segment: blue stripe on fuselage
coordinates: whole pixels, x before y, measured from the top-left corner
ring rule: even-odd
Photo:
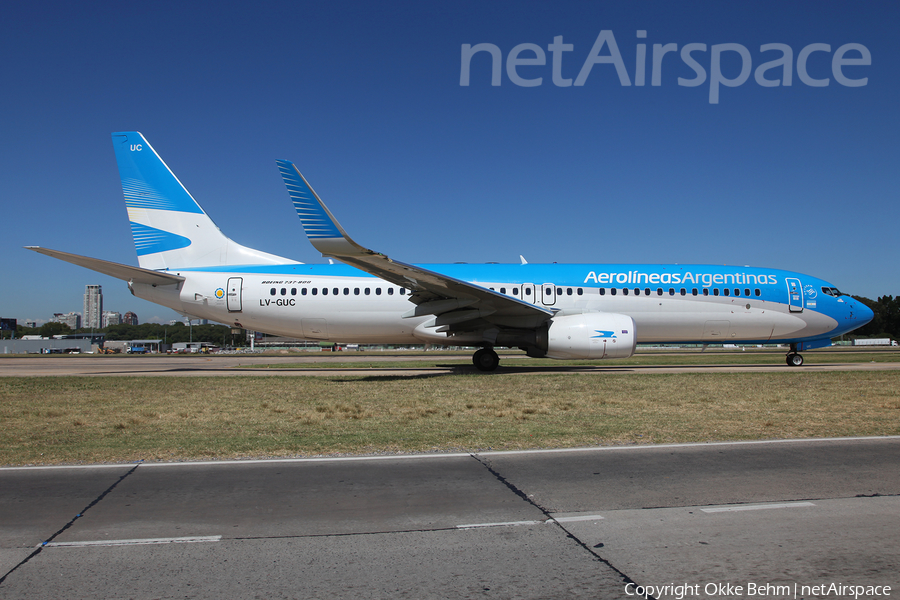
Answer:
[[[828,335],[833,337],[860,326],[871,319],[871,312],[861,304],[856,312],[861,317],[851,317],[851,303],[860,304],[848,296],[836,297],[824,293],[822,288],[835,288],[829,282],[807,275],[776,269],[709,265],[620,264],[530,264],[424,264],[415,266],[485,287],[513,286],[529,283],[538,286],[549,283],[560,288],[579,288],[588,289],[605,288],[630,289],[630,295],[605,296],[609,300],[616,298],[620,301],[647,297],[645,289],[651,289],[651,296],[658,296],[657,289],[663,289],[664,297],[678,299],[711,302],[733,302],[738,300],[756,305],[760,301],[776,303],[786,308],[788,302],[788,279],[798,279],[804,291],[803,308],[834,318],[839,325]],[[255,265],[169,269],[173,273],[202,272],[268,276],[376,278],[374,276],[342,263],[328,264]],[[703,295],[703,288],[720,291],[722,295]],[[633,294],[635,287],[641,290],[640,297]],[[693,289],[698,289],[698,297],[693,295]],[[727,287],[731,295],[723,294]],[[734,294],[735,287],[739,289],[739,295]],[[686,295],[680,295],[683,287]]]
[[[704,265],[645,265],[623,264],[610,265],[572,264],[422,264],[417,266],[464,281],[514,284],[529,283],[553,283],[558,286],[652,288],[683,287],[687,288],[740,287],[760,288],[777,287],[779,291],[785,290],[785,279],[793,277],[816,284],[825,284],[821,280],[797,273],[774,269]],[[299,264],[295,265],[261,265],[205,267],[174,269],[170,271],[195,271],[282,275],[304,273],[309,275],[367,277],[372,276],[344,264]]]

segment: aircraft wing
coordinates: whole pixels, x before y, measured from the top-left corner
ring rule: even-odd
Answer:
[[[177,275],[145,269],[99,259],[33,246],[26,246],[25,248],[39,253],[84,267],[128,282],[156,285],[169,285],[183,282],[185,278]]]
[[[408,317],[432,314],[439,315],[448,313],[443,322],[461,325],[468,321],[492,322],[501,320],[507,323],[511,320],[523,327],[535,326],[551,317],[554,311],[446,275],[394,260],[385,255],[363,247],[350,238],[293,163],[279,159],[278,166],[309,240],[324,256],[333,257],[347,264],[414,292],[410,299],[417,306],[403,316]]]

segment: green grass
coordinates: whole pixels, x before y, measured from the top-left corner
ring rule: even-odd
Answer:
[[[0,465],[178,460],[435,451],[468,451],[620,444],[900,434],[900,371],[812,372],[786,369],[784,373],[696,374],[534,373],[526,377],[513,373],[351,377],[342,376],[310,377],[7,377],[0,380]]]

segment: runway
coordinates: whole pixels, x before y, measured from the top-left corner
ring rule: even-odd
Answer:
[[[197,355],[103,356],[50,356],[5,358],[0,361],[0,376],[226,376],[243,375],[266,376],[370,376],[374,374],[385,376],[413,376],[476,372],[467,356],[429,356],[425,353],[376,355],[355,355],[349,352],[336,354],[294,354],[286,356],[232,355],[208,356]],[[600,361],[590,364],[548,366],[536,365],[512,366],[504,365],[502,358],[523,358],[522,353],[506,357],[501,354],[501,366],[496,373],[675,373],[782,372],[899,370],[900,362],[843,362],[839,354],[828,354],[827,362],[809,363],[794,369],[783,364],[715,364],[711,357],[711,364],[695,365],[611,365]],[[398,367],[394,366],[353,368],[352,363],[387,363],[420,362],[424,360],[434,364],[427,366]]]
[[[809,592],[817,585],[869,586],[876,598],[876,586],[900,586],[900,546],[900,437],[887,438],[702,444],[527,452],[299,460],[0,469],[0,594],[4,599],[35,598],[629,598],[643,590],[663,598],[766,598],[833,597]]]

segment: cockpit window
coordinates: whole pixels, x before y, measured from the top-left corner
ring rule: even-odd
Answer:
[[[838,297],[842,296],[843,295],[837,288],[829,287],[824,287],[823,285],[822,289],[823,293],[824,293],[831,296]]]

